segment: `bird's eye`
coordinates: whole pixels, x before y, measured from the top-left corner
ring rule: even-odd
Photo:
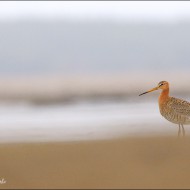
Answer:
[[[158,85],[161,86],[165,84],[163,84]]]

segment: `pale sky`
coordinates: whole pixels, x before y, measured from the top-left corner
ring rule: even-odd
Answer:
[[[0,20],[8,19],[10,20],[14,19],[39,18],[54,19],[58,18],[61,19],[65,18],[76,19],[98,19],[98,18],[122,20],[147,20],[174,21],[184,19],[190,19],[190,1],[157,1],[153,2],[147,1],[112,1],[65,1],[39,1],[41,2],[33,1],[0,1]]]

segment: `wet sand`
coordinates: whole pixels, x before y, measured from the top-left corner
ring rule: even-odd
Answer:
[[[108,188],[179,188],[190,188],[190,138],[180,139],[176,137],[152,137],[128,138],[102,141],[64,142],[44,143],[27,143],[5,144],[0,144],[0,177],[6,180],[6,184],[0,184],[0,188],[16,188],[14,189],[42,188],[46,189],[51,188]]]

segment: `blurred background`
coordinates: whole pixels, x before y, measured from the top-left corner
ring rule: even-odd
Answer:
[[[159,114],[157,99],[159,92],[155,92],[139,98],[139,94],[157,85],[159,81],[166,80],[170,82],[171,94],[190,101],[190,79],[189,75],[190,65],[190,2],[119,2],[115,1],[109,2],[66,2],[49,2],[0,2],[0,141],[7,141],[85,140],[89,139],[110,138],[123,135],[132,136],[155,133],[167,134],[165,133],[176,134],[177,128],[162,118]]]

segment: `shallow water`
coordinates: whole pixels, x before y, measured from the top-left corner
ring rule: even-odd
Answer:
[[[176,135],[177,131],[177,126],[163,119],[159,112],[158,106],[156,102],[136,103],[130,103],[125,101],[113,102],[99,101],[101,102],[82,102],[74,104],[68,104],[37,106],[25,104],[18,104],[14,105],[10,104],[0,104],[0,141],[3,142],[13,141],[18,142],[29,141],[64,141],[87,140],[115,138],[122,136],[135,136],[159,134],[167,134]]]

